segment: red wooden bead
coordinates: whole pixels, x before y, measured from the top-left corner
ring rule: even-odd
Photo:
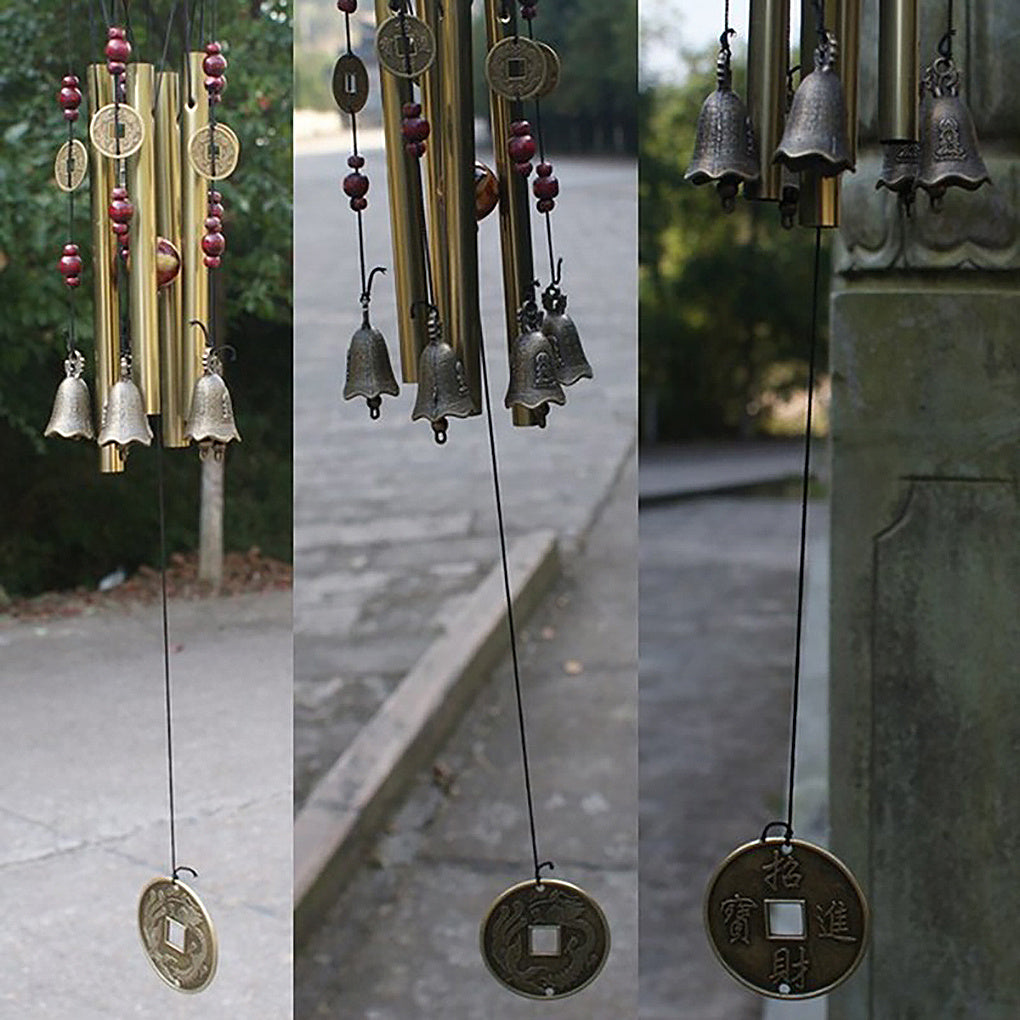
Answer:
[[[58,94],[58,104],[65,110],[76,110],[82,101],[82,94],[76,87],[68,86],[63,86]]]
[[[554,200],[550,198],[543,198],[536,203],[538,211],[542,213],[551,212],[555,205]]]
[[[521,14],[524,19],[529,21],[534,19],[537,14],[537,7],[529,4],[521,7]]]
[[[68,255],[74,255],[79,254],[80,249],[76,243],[68,243],[63,246],[63,254]]]
[[[208,215],[212,217],[217,217],[222,219],[224,215],[224,208],[222,204],[213,201],[208,208]]]
[[[559,191],[559,187],[557,178],[548,176],[538,176],[532,185],[533,193],[537,199],[552,199],[558,196]]]
[[[508,147],[511,158],[517,163],[523,163],[527,162],[535,155],[536,149],[536,145],[534,139],[529,136],[514,136],[509,140]]]
[[[108,38],[111,39],[126,38],[126,32],[125,28],[118,26],[113,26],[108,29]]]
[[[420,158],[426,151],[426,142],[409,142],[405,144],[405,149],[408,154],[417,158]]]
[[[225,76],[216,76],[212,77],[206,77],[204,81],[204,86],[209,93],[217,96],[225,90],[227,84],[227,80]]]
[[[65,278],[65,283],[68,287],[75,288],[80,285],[80,277],[76,276],[69,276]]]
[[[515,171],[522,176],[527,177],[529,176],[533,168],[530,162],[515,163]]]
[[[83,262],[79,255],[75,254],[66,254],[59,260],[58,267],[61,273],[66,276],[75,276],[79,275],[83,267]]]
[[[531,127],[530,122],[523,120],[512,122],[510,126],[511,134],[518,137],[529,136],[531,133]]]
[[[337,9],[347,14],[353,14],[357,9],[357,0],[337,0]]]
[[[429,137],[430,131],[430,125],[427,119],[415,116],[410,118],[405,118],[402,125],[402,133],[404,138],[410,142],[422,142]]]
[[[348,157],[347,162],[348,166],[355,169],[359,169],[365,165],[365,158],[359,154],[355,154]]]
[[[552,174],[553,168],[552,164],[548,162],[540,162],[536,168],[536,171],[539,177],[548,177]]]
[[[209,190],[208,197],[210,202],[217,203],[221,203],[223,199],[222,194],[217,190]]]
[[[122,36],[115,37],[111,36],[104,51],[108,61],[123,63],[127,61],[131,55],[132,49],[130,44],[126,38]]]
[[[63,76],[61,84],[64,86],[73,87],[77,87],[81,84],[79,79],[76,75],[71,74]]]
[[[369,191],[369,177],[357,172],[352,172],[345,177],[343,181],[343,189],[346,195],[351,198],[361,198]]]
[[[422,111],[421,104],[410,102],[404,104],[402,108],[402,113],[404,118],[411,118],[418,117]]]
[[[351,199],[350,204],[351,208],[356,211],[362,211],[367,207],[368,203],[367,199],[363,197],[356,197]]]
[[[107,64],[108,72],[113,76],[123,75],[126,69],[126,65],[122,62],[108,61]]]
[[[217,256],[205,256],[203,260],[205,265],[210,268],[218,268],[221,264],[221,258]]]
[[[205,45],[205,52],[211,55],[220,53],[222,50],[222,44],[217,41],[211,41]]]
[[[79,115],[77,110],[72,109],[70,110],[65,110],[63,114],[65,120],[70,122],[74,122],[78,120]]]
[[[128,224],[124,223],[115,223],[112,226],[113,232],[120,237],[126,238],[129,233],[130,228]]]
[[[224,252],[226,245],[225,237],[220,232],[212,232],[204,236],[202,240],[202,249],[205,254],[211,256],[219,256]]]
[[[203,61],[203,70],[206,75],[212,77],[216,77],[222,75],[227,68],[228,63],[225,57],[220,53],[213,53],[206,56]]]
[[[116,223],[121,223],[125,224],[129,222],[133,216],[134,212],[134,206],[126,196],[126,190],[121,188],[114,188],[111,202],[108,208],[108,213],[111,219]],[[122,192],[122,195],[118,195],[117,192]]]
[[[204,223],[205,229],[210,232],[220,232],[222,228],[222,222],[219,217],[210,215],[206,219]]]

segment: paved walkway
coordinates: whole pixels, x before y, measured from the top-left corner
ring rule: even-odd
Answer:
[[[212,915],[220,938],[220,966],[212,985],[198,997],[178,994],[159,981],[142,952],[137,929],[137,899],[144,885],[167,868],[168,850],[161,619],[155,604],[40,623],[0,619],[0,837],[0,1016],[14,1020],[235,1019],[289,1020],[291,1013],[291,602],[289,592],[171,604],[175,706],[179,861],[201,872],[193,884]]]
[[[480,1020],[554,1016],[559,1020],[624,1020],[637,1014],[637,885],[636,620],[637,602],[635,477],[632,463],[620,479],[581,553],[568,558],[559,585],[532,617],[523,640],[522,668],[542,857],[556,861],[556,876],[579,883],[600,901],[612,925],[613,950],[603,974],[584,992],[554,1004],[521,999],[501,988],[488,974],[478,952],[478,926],[490,903],[506,886],[529,876],[530,856],[512,678],[506,663],[495,672],[431,771],[422,775],[378,847],[297,959],[297,1020],[343,1017],[360,1020]]]
[[[343,154],[298,156],[295,163],[295,791],[297,806],[437,635],[458,601],[469,597],[494,564],[497,549],[486,433],[483,420],[453,421],[446,447],[436,447],[427,423],[409,421],[414,387],[404,387],[398,399],[385,398],[381,421],[370,422],[363,401],[341,401],[345,351],[359,320],[354,218],[343,202],[338,183],[344,171]],[[512,428],[501,406],[507,377],[496,220],[480,224],[482,306],[495,402],[508,526],[512,535],[548,526],[568,545],[585,531],[632,446],[636,419],[636,170],[633,162],[565,159],[556,161],[562,192],[554,218],[557,244],[565,261],[564,285],[596,377],[569,388],[567,406],[553,409],[546,430]],[[372,183],[365,223],[370,264],[391,265],[383,153],[366,151]],[[373,322],[388,339],[393,360],[397,352],[391,285],[385,277],[376,281]]]

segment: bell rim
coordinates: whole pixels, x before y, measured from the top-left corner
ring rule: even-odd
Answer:
[[[916,178],[918,187],[930,192],[934,190],[940,191],[952,187],[960,188],[972,192],[977,190],[984,184],[992,184],[991,179],[987,171],[980,177],[969,177],[962,174],[952,174],[941,176],[936,179],[924,179],[919,176]]]
[[[569,386],[573,385],[582,379],[590,379],[594,378],[594,373],[590,364],[586,364],[583,368],[577,370],[568,378],[557,373],[557,380],[561,386]]]
[[[509,410],[515,407],[522,407],[528,410],[534,410],[540,407],[544,404],[554,404],[562,406],[566,403],[566,396],[562,391],[562,385],[557,380],[557,384],[560,388],[560,392],[551,396],[537,397],[533,400],[521,399],[510,400],[509,393],[504,399],[504,407]]]
[[[65,439],[76,440],[86,440],[90,441],[95,439],[95,431],[90,422],[87,426],[87,431],[81,429],[73,431],[62,431],[60,427],[50,422],[47,426],[43,433],[44,438],[48,438],[54,436]]]
[[[437,421],[443,418],[453,418],[462,419],[474,416],[480,413],[472,407],[463,411],[459,409],[449,410],[445,410],[440,414],[432,416],[426,411],[416,408],[413,409],[411,415],[411,421],[426,419],[431,422]]]
[[[741,184],[753,183],[761,179],[760,171],[756,170],[752,172],[730,168],[715,174],[701,168],[689,168],[684,175],[684,180],[688,181],[697,186],[712,183],[717,183],[730,178],[736,179]]]
[[[780,146],[773,155],[772,164],[784,166],[793,173],[818,172],[824,177],[834,177],[846,171],[856,173],[856,162],[848,156],[833,161],[827,152],[818,149],[808,150],[794,154]],[[818,162],[825,165],[819,167]]]
[[[371,399],[382,395],[399,396],[399,387],[397,381],[393,378],[386,381],[375,390],[356,384],[346,384],[343,391],[343,399],[348,400],[360,397]]]

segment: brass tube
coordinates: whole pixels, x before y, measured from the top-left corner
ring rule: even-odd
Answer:
[[[445,275],[448,287],[446,320],[447,334],[463,365],[466,382],[476,414],[480,414],[482,405],[480,359],[481,324],[479,306],[477,226],[474,171],[475,164],[472,54],[471,0],[448,0],[442,5],[441,30],[437,38],[442,74],[440,83],[443,109],[441,138],[442,172],[446,216],[444,256],[448,264]]]
[[[92,265],[94,285],[94,302],[93,313],[96,367],[95,386],[98,412],[101,416],[110,389],[119,376],[120,337],[115,266],[116,254],[113,235],[107,211],[115,178],[115,162],[102,155],[90,141],[91,210],[92,226]],[[105,63],[89,65],[87,75],[90,113],[94,114],[97,110],[113,101],[112,80]],[[122,473],[125,464],[114,445],[99,447],[100,473]]]
[[[879,0],[879,73],[878,78],[879,138],[882,143],[918,141],[919,70],[919,29],[917,0]]]
[[[496,173],[500,184],[499,209],[504,301],[508,348],[513,344],[520,331],[517,312],[530,294],[534,276],[533,256],[527,181],[514,170],[507,147],[511,122],[524,118],[523,104],[505,98],[490,90],[491,125]],[[487,43],[490,49],[499,41],[514,34],[516,22],[512,4],[508,5],[510,18],[504,22],[500,16],[504,6],[500,0],[486,0],[485,8]],[[512,421],[515,426],[539,425],[543,419],[533,411],[516,406],[512,410]]]
[[[380,67],[381,93],[385,135],[394,276],[403,382],[416,383],[419,354],[427,343],[426,316],[412,313],[414,302],[426,300],[427,286],[422,228],[425,221],[424,206],[418,160],[405,152],[402,131],[402,106],[413,99],[412,81],[395,76]],[[388,0],[375,0],[376,20],[380,25],[391,16]]]
[[[799,212],[799,225],[807,227],[837,228],[840,220],[840,177],[824,177],[811,173],[801,173]],[[801,80],[814,69],[814,54],[818,41],[816,17],[812,0],[802,0],[801,25],[801,48],[800,52]],[[841,3],[837,0],[824,0],[824,22],[831,31],[837,31],[841,23]],[[837,67],[842,78],[843,61],[841,49],[837,54]]]
[[[181,248],[181,158],[178,114],[180,103],[180,75],[176,72],[161,72],[157,77],[158,98],[155,118],[156,126],[155,148],[157,181],[156,226],[157,234],[168,241],[180,252]],[[164,447],[175,448],[188,445],[184,435],[184,414],[181,377],[183,368],[182,282],[179,274],[175,280],[158,290],[157,298],[161,365],[161,422]]]
[[[182,357],[180,377],[180,405],[186,419],[190,412],[191,397],[195,382],[202,372],[202,361],[205,348],[205,338],[201,330],[189,324],[193,319],[209,325],[209,272],[203,261],[201,246],[207,209],[209,183],[192,168],[187,156],[188,143],[195,132],[209,124],[208,105],[203,86],[205,76],[202,68],[205,52],[191,52],[186,55],[187,66],[181,80],[182,99],[180,120],[181,210],[181,271],[180,276],[182,300]]]
[[[133,377],[142,392],[146,413],[152,415],[160,413],[161,401],[159,364],[160,360],[156,284],[155,121],[153,115],[155,73],[153,65],[145,63],[129,63],[126,77],[126,101],[138,114],[144,126],[144,137],[141,147],[127,162],[128,192],[135,209],[131,225],[131,251],[128,278]]]
[[[773,163],[773,156],[781,140],[785,121],[786,83],[789,64],[790,0],[751,0],[748,49],[747,108],[759,145],[761,180],[745,187],[745,194],[752,199],[777,200],[782,196],[782,167]]]
[[[839,71],[843,87],[847,114],[847,130],[851,157],[856,165],[859,131],[859,104],[858,99],[859,79],[861,9],[861,0],[842,0],[838,27]]]

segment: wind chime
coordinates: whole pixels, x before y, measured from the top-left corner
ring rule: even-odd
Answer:
[[[477,223],[498,207],[510,378],[504,402],[516,426],[544,426],[550,405],[565,403],[563,388],[592,375],[562,289],[562,263],[555,254],[551,219],[560,187],[546,154],[540,102],[559,82],[560,64],[554,49],[534,38],[535,0],[485,0],[488,51],[486,65],[496,170],[475,161],[470,0],[375,0],[376,46],[380,69],[402,381],[418,385],[412,420],[428,419],[437,443],[446,443],[450,419],[486,414],[532,853],[533,875],[508,889],[493,903],[480,928],[481,955],[493,976],[507,989],[531,999],[558,999],[583,989],[597,977],[609,953],[609,925],[597,902],[577,886],[544,874],[554,866],[539,855],[488,372],[479,314]],[[358,150],[357,117],[367,100],[369,86],[366,66],[352,50],[351,20],[358,0],[336,0],[345,22],[345,49],[334,68],[333,93],[339,108],[350,116],[352,145],[342,188],[357,219],[362,319],[348,350],[344,398],[364,397],[372,418],[379,418],[383,395],[397,395],[398,389],[384,338],[369,322],[372,281],[383,268],[366,269],[363,220],[369,188],[365,157]],[[538,214],[543,217],[550,277],[538,300],[527,184],[530,178]]]
[[[93,306],[101,473],[121,473],[132,445],[156,446],[161,561],[165,715],[169,804],[170,873],[147,884],[139,898],[138,923],[144,950],[160,978],[181,992],[201,992],[215,976],[218,948],[212,921],[196,893],[180,880],[183,873],[198,874],[177,859],[171,682],[169,661],[163,449],[198,444],[201,457],[222,458],[227,444],[239,439],[215,337],[215,280],[225,251],[223,198],[213,184],[233,172],[240,152],[236,135],[215,117],[226,83],[224,46],[215,40],[192,52],[192,29],[206,22],[203,0],[185,0],[182,72],[165,70],[178,2],[168,16],[160,66],[130,59],[138,43],[131,33],[126,0],[108,7],[100,0],[100,12],[106,28],[105,61],[87,67],[90,151],[73,135],[83,97],[72,63],[72,12],[68,1],[68,70],[57,96],[69,133],[56,158],[56,184],[68,194],[68,236],[59,265],[70,295],[65,379],[60,383],[46,435],[89,440],[95,436],[84,369],[86,361],[76,342],[74,297],[86,265],[75,240],[74,195],[91,175]],[[216,2],[209,9],[210,36],[216,38]],[[92,7],[90,21],[97,51],[96,12]]]
[[[794,837],[794,802],[812,421],[820,295],[821,230],[839,225],[839,178],[856,164],[860,0],[805,0],[802,7],[801,81],[794,94],[789,59],[789,0],[751,0],[748,58],[748,111],[731,89],[728,0],[714,92],[705,102],[699,118],[694,156],[686,177],[696,184],[715,183],[725,209],[732,212],[740,185],[748,199],[778,201],[783,226],[792,227],[795,218],[816,231],[802,487],[796,628],[786,818],[766,826],[759,839],[737,849],[721,863],[710,880],[704,906],[706,927],[715,956],[736,979],[761,995],[797,1000],[824,994],[848,979],[862,960],[868,941],[869,911],[863,892],[847,866],[825,849]],[[948,0],[947,28],[932,66],[918,72],[918,0],[880,0],[879,119],[885,162],[877,185],[894,191],[908,212],[918,187],[927,191],[936,212],[949,186],[973,190],[990,179],[978,151],[972,118],[959,96],[959,72],[952,59],[953,0]]]

